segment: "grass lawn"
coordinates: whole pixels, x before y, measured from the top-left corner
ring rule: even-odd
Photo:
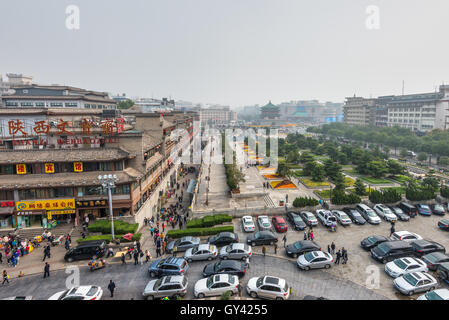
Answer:
[[[324,181],[317,182],[310,180],[312,179],[301,178],[300,181],[309,188],[327,187],[330,185],[328,182]]]
[[[382,190],[393,189],[395,189],[398,193],[403,194],[405,194],[405,187],[391,187],[389,188],[382,188]]]
[[[355,170],[354,168],[346,169],[345,167],[342,171],[348,174],[354,175],[357,176],[359,175]]]
[[[301,178],[299,177],[303,177],[306,175],[304,175],[302,170],[300,169],[294,169],[291,171],[294,171],[293,175],[296,177]]]
[[[407,176],[403,175],[397,175],[391,178],[391,179],[396,181],[402,184],[403,183],[407,182],[407,181],[411,180],[411,178]]]
[[[392,182],[388,180],[379,178],[367,177],[361,177],[361,179],[371,184],[391,184]]]
[[[302,167],[302,165],[296,164],[287,164],[287,167],[290,169],[301,169]]]
[[[345,185],[348,187],[352,187],[354,185],[355,181],[355,180],[349,177],[345,177]]]
[[[329,190],[320,190],[318,191],[314,191],[314,193],[315,193],[323,199],[330,199],[330,195],[331,191]]]

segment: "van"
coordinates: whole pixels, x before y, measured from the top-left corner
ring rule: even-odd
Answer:
[[[371,256],[376,260],[384,263],[395,260],[395,259],[405,257],[411,257],[415,256],[412,244],[409,242],[401,240],[397,240],[393,241],[389,241],[383,242],[378,245],[371,250]]]
[[[400,207],[404,212],[405,213],[411,217],[415,217],[417,215],[418,211],[416,207],[410,204],[405,202],[401,202],[399,205],[399,209]]]
[[[364,204],[358,204],[356,205],[356,209],[365,219],[365,220],[371,224],[380,224],[381,220],[377,214],[371,208]]]
[[[89,241],[83,242],[76,247],[72,248],[65,254],[64,259],[65,261],[70,262],[77,260],[87,260],[95,258],[99,258],[103,256],[105,252],[106,242],[103,240],[98,240],[96,241]]]

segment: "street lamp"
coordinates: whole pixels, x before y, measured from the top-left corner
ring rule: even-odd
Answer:
[[[112,198],[111,189],[115,187],[115,183],[119,180],[116,174],[106,174],[104,175],[100,175],[99,174],[98,179],[102,184],[102,186],[108,190],[108,194],[109,210],[111,222],[111,230],[112,240],[115,240],[114,229],[113,215],[112,204]]]

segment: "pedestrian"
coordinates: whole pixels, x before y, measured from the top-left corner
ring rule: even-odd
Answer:
[[[123,254],[122,252],[121,257],[122,264],[126,264],[126,258],[124,252]]]
[[[314,236],[313,229],[310,233],[310,238],[312,242],[314,240]]]
[[[151,236],[153,237],[154,236],[154,232],[155,228],[152,226],[150,229]]]
[[[394,225],[392,222],[390,232],[390,238],[392,234],[396,232],[395,231]]]
[[[249,270],[250,266],[250,261],[249,256],[247,256],[245,261],[246,263],[246,268],[248,268]]]
[[[331,254],[331,249],[330,245],[328,245],[328,249],[327,249],[329,254]]]
[[[65,244],[65,249],[68,251],[70,248],[70,243],[68,239],[66,239]]]
[[[141,250],[141,246],[140,241],[137,241],[136,243],[137,251],[140,252]]]
[[[274,250],[275,256],[277,253],[277,249],[278,247],[276,242],[274,245]]]
[[[139,254],[138,254],[137,250],[136,250],[133,255],[134,259],[134,265],[137,265],[138,263]]]
[[[108,253],[106,257],[106,258],[110,258],[109,257],[114,255],[113,248],[111,247],[108,248]]]
[[[143,265],[143,260],[144,254],[142,250],[141,252],[140,250],[139,255],[140,264]]]
[[[44,250],[44,256],[42,261],[45,261],[46,257],[50,258],[50,250],[51,250],[49,245],[47,245]]]
[[[311,238],[311,233],[309,229],[307,232],[307,240],[310,240]]]
[[[160,256],[162,256],[160,247],[157,247],[156,250],[156,258]]]
[[[50,275],[50,264],[49,266],[48,262],[46,262],[44,268],[44,274],[43,278],[49,277]]]
[[[287,239],[286,235],[284,235],[283,239],[284,245],[284,249],[286,247],[286,243]]]
[[[343,256],[343,264],[347,264],[348,258],[348,254],[346,249],[345,252]]]
[[[344,248],[344,246],[341,250],[341,258],[343,259],[342,264],[346,264],[345,257],[346,255],[347,257],[347,252]]]
[[[6,281],[9,285],[9,276],[6,271],[5,269],[3,272],[3,282],[2,284],[3,286]]]
[[[114,291],[116,287],[115,282],[114,284],[113,280],[110,280],[110,283],[108,285],[108,290],[109,290],[111,295],[109,296],[112,298],[114,294]]]
[[[339,264],[340,263],[341,253],[339,249],[338,252],[336,254],[336,259],[335,264]]]
[[[266,254],[266,247],[264,246],[263,245],[262,252],[265,258]]]
[[[243,291],[241,283],[239,282],[237,289],[238,287],[238,291],[239,297],[242,297],[242,291]]]
[[[152,258],[150,253],[149,250],[145,250],[146,262],[150,261]]]
[[[336,254],[335,253],[336,246],[334,242],[332,242],[331,245],[332,254]]]
[[[308,232],[304,231],[304,240],[307,240],[307,233]]]
[[[3,257],[1,251],[0,252],[0,263],[2,264],[3,263],[2,259]]]

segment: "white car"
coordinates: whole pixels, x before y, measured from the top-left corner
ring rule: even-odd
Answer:
[[[80,286],[78,287],[74,287],[65,291],[61,291],[51,296],[48,300],[100,300],[104,291],[100,287],[96,286]]]
[[[329,253],[321,251],[311,251],[299,256],[297,259],[297,266],[301,269],[306,270],[322,268],[327,268],[327,269],[331,267],[333,263],[333,257]]]
[[[328,210],[319,209],[315,211],[318,218],[322,223],[323,225],[327,227],[331,227],[333,225],[337,226],[337,220],[335,216]]]
[[[419,272],[415,272],[411,273],[408,273],[395,279],[393,282],[397,290],[406,295],[412,295],[418,292],[425,292],[430,290],[434,290],[438,285],[438,281],[434,277],[427,273]]]
[[[385,221],[396,222],[397,220],[397,216],[393,213],[391,209],[386,206],[382,204],[376,204],[373,208],[376,213],[377,213],[379,217],[383,218]]]
[[[267,230],[272,231],[272,225],[268,217],[269,216],[259,216],[257,220],[258,222],[260,232],[261,231]]]
[[[447,289],[438,289],[429,292],[417,298],[419,299],[416,300],[449,300],[449,290]]]
[[[371,208],[364,204],[361,203],[356,205],[356,210],[359,211],[359,212],[368,223],[372,224],[377,225],[381,223],[381,220],[377,214]]]
[[[385,272],[392,277],[396,278],[405,274],[413,272],[427,272],[428,270],[427,264],[423,261],[419,259],[412,257],[406,257],[404,258],[399,258],[387,263],[385,266]]]
[[[259,277],[254,277],[249,280],[246,288],[249,295],[253,298],[263,298],[281,300],[287,300],[290,295],[290,291],[288,285],[284,279],[272,276],[263,276]]]
[[[309,226],[314,226],[318,225],[318,221],[314,214],[312,212],[306,211],[301,211],[300,214],[301,217],[305,223]]]
[[[218,251],[216,246],[215,245],[205,244],[200,244],[198,245],[197,245],[192,248],[187,249],[184,255],[184,259],[188,261],[190,263],[193,261],[199,261],[206,260],[211,261],[212,259],[216,259],[218,256]]]
[[[219,275],[213,275],[206,278],[201,279],[196,282],[194,289],[194,296],[198,298],[203,298],[207,296],[219,296],[228,291],[232,291],[233,294],[238,293],[238,287],[239,281],[237,276],[226,274],[221,274]]]
[[[408,231],[396,231],[398,232],[394,232],[390,237],[391,240],[401,240],[410,242],[411,241],[420,240],[424,239],[419,235]]]
[[[242,222],[243,230],[246,232],[251,232],[255,231],[255,225],[252,217],[250,216],[243,216],[242,218]]]
[[[331,210],[332,214],[337,218],[338,222],[342,225],[348,225],[352,224],[352,221],[346,213],[342,211],[338,210]]]

